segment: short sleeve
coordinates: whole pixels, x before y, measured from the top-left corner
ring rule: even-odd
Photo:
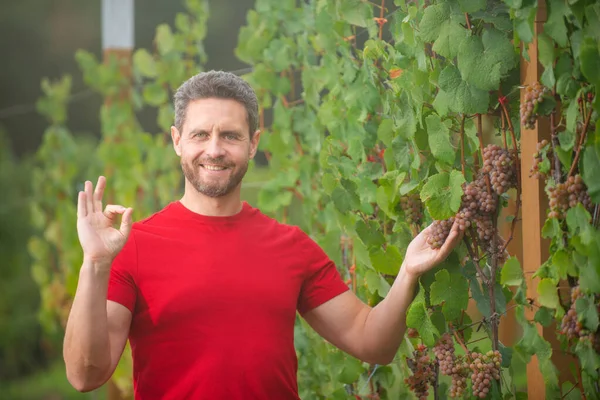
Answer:
[[[299,249],[298,253],[302,255],[301,259],[307,269],[303,283],[297,307],[300,314],[305,314],[311,310],[344,292],[349,290],[348,286],[344,283],[338,270],[335,264],[316,242],[303,232],[299,230],[299,239],[298,241]]]
[[[123,248],[115,258],[111,267],[107,296],[107,299],[118,303],[124,306],[134,313],[137,295],[137,288],[135,282],[135,273],[137,270],[137,250],[133,229],[126,243]]]

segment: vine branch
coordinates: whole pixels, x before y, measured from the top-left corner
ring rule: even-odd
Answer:
[[[573,162],[569,171],[568,176],[572,176],[577,166],[581,152],[581,149],[585,141],[586,136],[589,125],[591,118],[592,112],[591,109],[589,113],[588,113],[583,126],[582,131],[577,147],[575,156]],[[585,110],[585,104],[583,107]]]

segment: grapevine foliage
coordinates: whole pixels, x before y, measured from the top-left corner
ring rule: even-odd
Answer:
[[[173,199],[181,190],[181,185],[178,161],[172,150],[168,131],[173,122],[172,93],[188,76],[197,73],[206,57],[201,42],[205,35],[208,15],[207,1],[201,0],[186,0],[185,4],[187,12],[178,14],[175,21],[175,32],[166,23],[157,27],[154,50],[139,49],[134,52],[131,71],[124,67],[123,60],[111,56],[101,63],[91,53],[84,51],[77,52],[76,59],[82,71],[85,83],[106,100],[100,111],[101,130],[98,141],[67,130],[67,104],[71,89],[71,77],[67,76],[54,82],[45,79],[42,83],[43,97],[37,102],[38,110],[50,122],[36,156],[32,182],[33,199],[30,205],[33,226],[37,230],[28,244],[33,259],[32,274],[41,291],[40,319],[47,332],[61,332],[64,328],[76,288],[82,260],[82,254],[76,231],[76,204],[78,191],[83,190],[83,181],[104,174],[110,183],[105,192],[105,203],[133,206],[136,220],[151,214]],[[124,394],[132,392],[132,372],[130,352],[126,350],[113,378]],[[156,124],[163,134],[156,135],[144,131],[137,119],[136,112],[145,107],[155,108],[157,112]]]
[[[594,0],[550,0],[543,34],[533,35],[537,2],[505,0],[412,1],[310,0],[258,0],[240,31],[236,56],[253,68],[245,77],[258,92],[261,117],[261,149],[278,176],[262,188],[257,203],[262,210],[309,232],[338,265],[345,280],[358,296],[374,307],[389,291],[411,239],[431,224],[431,246],[439,248],[453,223],[464,232],[464,241],[442,266],[423,277],[406,317],[408,332],[395,360],[389,366],[374,366],[359,362],[322,340],[300,317],[296,324],[299,388],[301,398],[365,399],[473,397],[482,398],[518,398],[527,388],[514,371],[535,356],[546,383],[546,398],[594,396],[598,391],[598,304],[600,289],[599,179],[593,177],[600,168],[600,136],[597,125],[600,50],[596,22],[600,13]],[[174,119],[169,96],[181,82],[198,71],[206,58],[202,46],[208,13],[205,0],[186,0],[187,13],[176,16],[175,32],[167,25],[158,26],[154,51],[138,49],[133,56],[133,89],[116,59],[100,64],[86,51],[76,55],[88,85],[107,99],[101,111],[102,140],[94,146],[75,139],[65,126],[69,79],[53,84],[44,81],[39,110],[51,121],[38,155],[31,212],[39,234],[29,243],[44,301],[41,316],[48,329],[58,329],[75,290],[81,255],[75,232],[75,196],[84,177],[105,173],[112,181],[109,202],[135,205],[138,215],[148,215],[173,198],[179,187],[178,168],[165,136],[143,132],[134,114],[143,106],[156,107],[158,127],[166,132]],[[521,218],[521,188],[540,183],[549,197],[547,219],[541,233],[551,242],[550,258],[535,273],[537,296],[531,299],[519,261],[506,252]],[[539,325],[552,327],[564,350],[575,355],[574,376],[561,386],[548,337],[540,335]],[[535,37],[539,45],[538,59],[545,69],[539,83],[521,86],[519,60]],[[512,307],[524,333],[512,348],[500,342],[500,321]],[[518,143],[536,127],[548,127],[549,134],[533,154],[522,153]],[[124,388],[132,370],[125,357],[120,366]],[[477,307],[476,313],[466,312],[469,302]]]
[[[514,398],[527,389],[513,372],[520,362],[528,362],[535,353],[546,384],[546,397],[594,393],[593,379],[597,379],[598,353],[577,337],[570,348],[582,361],[582,375],[561,386],[548,337],[539,335],[537,326],[554,318],[559,326],[569,304],[560,304],[556,292],[563,279],[576,286],[581,270],[590,282],[580,286],[587,297],[584,304],[597,304],[599,262],[592,266],[587,256],[600,254],[595,214],[600,197],[600,187],[590,171],[600,165],[595,128],[597,102],[594,96],[600,77],[592,66],[600,60],[593,23],[597,18],[597,8],[591,0],[569,5],[561,1],[549,1],[545,34],[533,35],[537,2],[491,1],[435,1],[424,4],[408,1],[321,0],[304,2],[259,0],[240,32],[236,55],[254,69],[244,77],[258,90],[262,120],[261,149],[279,175],[261,191],[258,205],[265,211],[298,224],[312,235],[337,263],[350,288],[371,305],[376,305],[388,292],[411,239],[431,223],[431,247],[440,247],[454,223],[465,233],[462,246],[438,269],[423,277],[406,319],[409,331],[393,365],[376,368],[340,354],[299,322],[296,336],[299,343],[299,385],[302,398],[407,398],[405,382],[416,398],[453,395],[482,398]],[[535,275],[541,279],[537,298],[528,298],[525,278],[517,259],[507,253],[522,217],[521,188],[539,181],[549,177],[548,192],[563,183],[558,217],[550,206],[543,236],[562,235],[566,241],[553,243],[557,267],[549,259]],[[539,59],[545,68],[540,83],[521,85],[519,58],[528,59],[527,47],[535,37],[539,40]],[[522,154],[519,144],[522,134],[553,119],[552,137],[540,144],[537,154]],[[519,342],[511,348],[500,342],[499,326],[506,313],[513,307],[524,332]],[[598,329],[596,310],[577,315],[578,326],[589,325],[585,335]],[[471,300],[477,307],[479,321],[473,322],[466,310]],[[437,356],[438,346],[447,346],[451,364]],[[561,180],[551,168],[561,165]],[[294,220],[291,211],[299,209],[300,218]],[[578,251],[577,266],[570,263]]]

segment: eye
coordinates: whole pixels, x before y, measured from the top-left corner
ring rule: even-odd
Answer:
[[[227,134],[226,137],[227,140],[238,140],[238,135],[234,134]]]
[[[195,134],[192,136],[195,138],[203,139],[201,138],[205,138],[209,135],[205,132],[199,132]]]

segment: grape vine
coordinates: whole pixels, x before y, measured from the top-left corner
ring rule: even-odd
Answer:
[[[257,207],[281,220],[296,224],[312,236],[338,265],[351,290],[372,306],[385,298],[402,263],[405,248],[420,231],[431,225],[430,247],[439,248],[455,223],[463,233],[463,243],[440,268],[423,277],[406,317],[407,335],[392,366],[374,366],[359,362],[325,342],[299,318],[296,325],[300,398],[364,399],[473,397],[482,398],[522,398],[528,383],[512,371],[536,357],[548,398],[575,396],[591,399],[599,392],[598,305],[600,290],[600,186],[594,176],[600,168],[598,121],[598,34],[593,24],[599,14],[593,0],[548,0],[548,19],[541,35],[534,25],[537,2],[495,1],[428,2],[337,0],[258,0],[240,31],[236,56],[252,68],[245,76],[259,95],[261,150],[277,176],[260,190]],[[165,137],[143,133],[133,112],[144,105],[157,108],[157,123],[165,132],[172,122],[172,109],[168,101],[173,88],[198,70],[206,57],[200,43],[206,32],[206,1],[186,0],[187,12],[176,17],[176,32],[166,25],[158,27],[155,52],[139,49],[134,53],[132,82],[124,84],[117,62],[99,64],[90,53],[80,52],[77,57],[87,85],[110,99],[101,110],[102,138],[98,146],[90,146],[91,171],[118,172],[112,182],[120,189],[108,195],[145,215],[173,197],[178,185],[177,166]],[[74,231],[73,194],[83,172],[74,154],[87,154],[65,128],[64,94],[67,83],[46,86],[46,97],[39,110],[51,120],[39,158],[32,213],[40,233],[29,245],[39,264],[37,279],[43,292],[60,291],[65,305],[73,293],[80,256]],[[524,274],[517,257],[508,254],[522,221],[522,189],[528,185],[541,185],[548,197],[548,214],[540,234],[550,242],[549,259],[533,274]],[[534,39],[544,71],[538,83],[520,85],[520,68]],[[512,308],[524,333],[512,347],[501,342],[502,322]],[[573,374],[564,385],[550,356],[563,350],[574,356]],[[556,326],[562,349],[554,349],[539,326]],[[539,133],[538,149],[520,147],[521,141]],[[43,315],[51,326],[56,313],[46,304]],[[130,152],[140,144],[145,152]],[[111,98],[125,91],[124,99]]]

